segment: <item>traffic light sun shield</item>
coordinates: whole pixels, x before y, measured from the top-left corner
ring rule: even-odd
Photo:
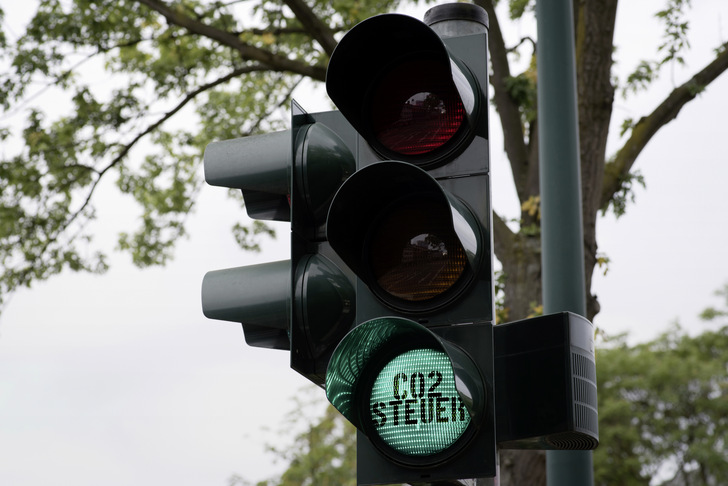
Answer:
[[[343,339],[333,354],[327,371],[326,384],[327,397],[334,406],[375,444],[380,451],[395,461],[414,466],[423,465],[430,466],[453,455],[468,442],[481,422],[486,396],[481,376],[476,366],[466,353],[413,321],[395,317],[385,317],[368,321],[355,328]]]
[[[242,323],[246,341],[250,346],[290,350],[290,342],[288,332],[290,321],[290,290],[288,286],[291,269],[290,261],[279,261],[250,266],[208,272],[204,277],[202,284],[201,295],[203,313],[207,318]]]
[[[330,208],[327,226],[327,237],[332,247],[368,287],[386,304],[396,309],[413,312],[427,312],[445,305],[467,287],[481,263],[483,237],[480,233],[480,226],[470,210],[461,202],[447,193],[430,175],[418,167],[402,162],[388,161],[370,165],[358,171],[345,182],[335,196]],[[372,198],[371,187],[377,187],[377,196]]]
[[[355,26],[340,42],[331,58],[327,72],[327,92],[346,118],[374,149],[386,158],[408,161],[424,167],[433,167],[445,162],[448,157],[457,152],[472,138],[473,128],[482,104],[480,91],[467,67],[452,58],[443,42],[435,32],[419,20],[403,15],[388,14],[370,18]]]
[[[290,191],[290,175],[291,155],[290,151],[291,131],[287,130],[253,137],[246,137],[209,143],[204,154],[205,181],[210,185],[241,189],[248,214],[253,219],[284,221],[290,221],[290,209],[288,198]]]

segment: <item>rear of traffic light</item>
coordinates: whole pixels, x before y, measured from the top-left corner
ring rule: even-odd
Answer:
[[[356,152],[357,171],[344,182],[331,203],[326,228],[329,246],[356,276],[356,326],[337,346],[326,372],[326,394],[334,406],[357,427],[358,483],[365,484],[433,481],[495,477],[496,463],[493,379],[493,291],[487,107],[487,17],[484,11],[468,3],[445,7],[468,15],[479,33],[442,39],[429,25],[403,15],[383,15],[364,20],[343,37],[332,56],[327,73],[327,93],[360,137]],[[444,11],[439,6],[425,17]]]
[[[250,346],[277,349],[290,349],[289,329],[290,319],[290,261],[280,261],[252,266],[227,269],[208,272],[203,279],[202,290],[202,312],[209,318],[242,323],[245,339]],[[291,130],[212,143],[207,146],[204,156],[205,181],[211,185],[238,189],[242,191],[248,215],[252,218],[271,221],[290,221],[290,212],[288,200],[292,159],[291,152]]]
[[[355,169],[353,150],[356,135],[337,111],[310,115],[294,103],[292,109],[292,128],[282,132],[211,143],[205,151],[205,177],[208,184],[241,189],[250,218],[291,222],[291,260],[208,272],[203,280],[202,291],[203,313],[210,318],[242,323],[246,342],[255,347],[291,350],[291,366],[316,384],[323,385],[326,366],[336,344],[353,325],[355,304],[353,276],[330,249],[325,238],[326,215],[332,198],[339,186]]]
[[[355,324],[356,297],[354,276],[331,249],[326,237],[326,219],[331,202],[338,188],[356,169],[355,157],[356,133],[337,111],[307,114],[294,102],[293,109],[294,151],[294,170],[292,175],[291,206],[291,256],[293,272],[291,276],[293,302],[291,327],[291,367],[320,387],[324,383],[327,364],[336,345]]]

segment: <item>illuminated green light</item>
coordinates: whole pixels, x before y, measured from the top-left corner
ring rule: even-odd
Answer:
[[[470,422],[470,416],[455,387],[455,381],[450,361],[444,352],[433,349],[416,349],[401,354],[385,365],[375,380],[372,389],[370,400],[371,417],[374,428],[384,442],[396,451],[409,456],[426,456],[444,451],[456,442],[464,433]]]

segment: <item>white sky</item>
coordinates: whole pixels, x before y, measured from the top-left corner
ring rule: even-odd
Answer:
[[[92,485],[224,485],[234,472],[252,481],[268,477],[285,466],[264,453],[264,444],[279,436],[262,428],[277,430],[293,406],[292,397],[308,382],[288,368],[288,353],[246,347],[239,325],[207,320],[201,313],[199,293],[205,271],[288,258],[287,224],[279,225],[279,238],[258,255],[243,253],[236,246],[228,229],[240,216],[221,188],[204,189],[195,212],[189,219],[190,238],[180,242],[174,262],[165,268],[140,271],[131,266],[126,255],[113,254],[111,271],[102,277],[66,273],[14,295],[0,318],[0,484],[10,486],[57,484]],[[598,225],[599,249],[611,258],[608,276],[595,275],[593,290],[598,294],[603,309],[594,322],[609,333],[629,331],[635,340],[651,339],[677,319],[693,333],[707,328],[696,317],[702,308],[717,302],[711,293],[728,281],[728,262],[726,258],[728,157],[722,147],[728,137],[728,75],[724,74],[654,138],[637,162],[649,187],[637,190],[637,201],[620,220],[604,217]],[[640,59],[650,57],[660,40],[659,26],[651,15],[664,3],[658,0],[624,2],[618,18],[617,69],[622,77]],[[687,71],[674,70],[675,85],[707,62],[714,47],[728,39],[728,3],[723,0],[694,1]],[[111,248],[117,231],[133,229],[135,210],[108,185],[99,213],[99,241]],[[493,192],[496,209],[512,216],[516,215],[511,179],[501,148],[499,127],[492,125]],[[615,128],[626,115],[637,118],[652,109],[674,84],[667,70],[665,80],[628,104],[621,98],[615,101]],[[304,107],[312,111],[326,107],[324,101],[298,96]],[[16,2],[1,0],[11,26]]]

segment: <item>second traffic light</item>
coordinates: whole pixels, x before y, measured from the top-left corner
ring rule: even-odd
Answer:
[[[354,277],[330,249],[325,237],[326,216],[332,199],[340,185],[355,169],[354,154],[357,135],[337,111],[308,115],[294,101],[290,130],[212,143],[205,150],[205,178],[209,184],[242,190],[247,212],[251,218],[291,222],[291,260],[207,272],[202,285],[202,305],[204,314],[210,318],[242,323],[246,342],[252,346],[291,351],[291,366],[314,383],[323,386],[327,363],[336,344],[353,327],[355,314]]]

